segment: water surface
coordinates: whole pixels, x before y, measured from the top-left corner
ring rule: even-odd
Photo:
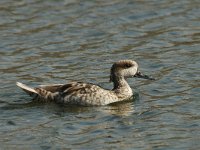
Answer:
[[[167,0],[163,1],[157,0],[128,1],[118,0],[105,1],[55,0],[44,1],[40,0],[0,0],[0,76],[1,82],[0,91],[0,149],[109,149],[160,149],[193,150],[200,149],[200,93],[200,48],[200,2],[196,0]],[[139,64],[141,72],[154,76],[157,81],[150,81],[139,79],[128,79],[130,85],[136,94],[133,101],[101,107],[62,106],[54,104],[45,104],[31,103],[31,99],[14,85],[17,80],[33,86],[50,83],[66,83],[73,80],[97,83],[103,87],[112,89],[112,85],[109,81],[109,71],[112,63],[122,59],[135,59]]]

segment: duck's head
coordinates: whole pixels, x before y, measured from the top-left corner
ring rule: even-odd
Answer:
[[[111,68],[110,79],[111,83],[112,82],[117,78],[128,78],[135,77],[147,79],[151,80],[155,80],[154,79],[148,76],[143,74],[138,70],[138,66],[137,62],[130,60],[121,60],[119,61],[114,63]]]

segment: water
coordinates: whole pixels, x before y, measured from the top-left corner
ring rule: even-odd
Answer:
[[[118,0],[105,1],[53,0],[46,1],[38,0],[0,0],[0,75],[1,82],[0,91],[0,149],[109,149],[160,149],[193,150],[200,149],[200,104],[199,100],[200,94],[200,43],[200,2],[196,0],[168,0],[164,1],[156,0],[128,1]],[[139,79],[129,79],[130,86],[135,90],[136,96],[133,101],[102,107],[94,107],[62,106],[54,104],[43,104],[31,103],[31,99],[14,85],[17,80],[32,86],[39,84],[62,83],[73,80],[97,83],[106,88],[112,88],[112,84],[108,82],[109,76],[109,70],[113,62],[121,59],[132,59],[138,62],[143,73],[151,75],[156,78],[156,82]]]

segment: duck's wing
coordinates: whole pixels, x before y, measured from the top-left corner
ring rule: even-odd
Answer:
[[[45,90],[53,93],[56,92],[60,91],[60,88],[65,84],[51,84],[49,85],[39,85],[39,87]]]
[[[117,100],[117,97],[112,91],[104,89],[101,87],[97,85],[89,83],[78,82],[74,82],[74,83],[67,84],[62,86],[61,90],[61,94],[63,98],[63,103],[67,103],[83,105],[89,106],[92,105],[105,105],[114,101]]]
[[[33,88],[19,82],[15,84],[36,100],[41,100],[39,101],[47,102],[54,101],[62,103],[67,103],[83,105],[104,105],[108,104],[117,100],[117,97],[112,91],[101,88],[100,86],[89,83],[76,82],[72,82],[67,84],[63,84],[43,85],[38,86],[40,87]]]

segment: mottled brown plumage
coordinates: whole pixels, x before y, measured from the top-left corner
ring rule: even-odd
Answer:
[[[40,86],[36,88],[31,88],[21,83],[17,82],[17,85],[30,95],[36,100],[46,102],[52,102],[71,104],[75,104],[87,106],[96,105],[104,105],[129,99],[133,94],[131,89],[126,80],[126,78],[133,77],[139,77],[141,78],[152,79],[145,75],[142,75],[138,70],[138,65],[135,61],[129,60],[122,60],[113,64],[111,68],[110,79],[110,81],[114,83],[114,88],[111,90],[104,89],[101,87],[97,85],[89,83],[77,82],[73,82],[66,84],[43,85]]]

